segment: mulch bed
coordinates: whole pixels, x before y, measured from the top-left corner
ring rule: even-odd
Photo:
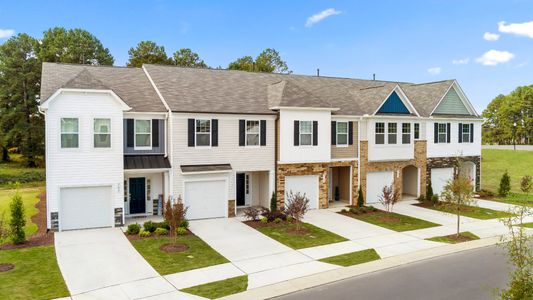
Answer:
[[[140,237],[140,235],[139,234],[129,235],[126,233],[123,234],[131,241],[153,238],[169,238],[173,237],[169,234],[167,235],[157,235],[154,233],[153,233],[148,237]],[[186,234],[180,236],[182,236],[194,235],[191,231],[187,229]]]
[[[263,228],[268,227],[278,227],[286,225],[295,224],[295,222],[290,222],[284,221],[277,223],[273,222],[263,223],[260,221],[253,221],[249,220],[247,221],[243,221],[243,223],[255,229]],[[303,235],[310,234],[310,232],[307,228],[301,227],[300,226],[300,230],[297,230],[296,227],[288,227],[286,231],[287,233],[292,234]]]
[[[38,213],[30,218],[32,222],[37,225],[38,229],[36,233],[30,237],[29,237],[27,241],[23,243],[18,245],[12,244],[7,244],[0,246],[0,250],[7,250],[25,248],[39,246],[50,245],[54,244],[54,232],[47,232],[46,199],[45,193],[40,194],[40,200],[36,203],[35,207],[38,209]]]
[[[182,252],[187,250],[188,249],[189,249],[188,245],[179,243],[169,243],[161,245],[159,249],[164,252],[170,253],[177,252]]]
[[[425,208],[434,208],[446,205],[444,204],[438,204],[436,205],[432,203],[428,202],[420,202],[422,203],[417,203],[413,204],[413,205]],[[474,210],[472,207],[466,206],[462,205],[464,206],[461,206],[461,212],[470,212]]]
[[[1,263],[0,266],[0,273],[9,271],[15,268],[15,265],[10,263]]]
[[[457,236],[456,234],[451,234],[453,235],[444,236],[444,237],[457,242],[459,243],[464,242],[476,240],[470,237],[461,235]]]

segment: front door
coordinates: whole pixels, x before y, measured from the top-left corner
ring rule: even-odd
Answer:
[[[130,205],[130,214],[137,214],[146,212],[146,206],[145,199],[146,201],[145,186],[145,177],[139,178],[130,178],[129,181]]]
[[[243,173],[237,173],[236,176],[236,186],[237,206],[244,206],[245,204],[245,174]]]

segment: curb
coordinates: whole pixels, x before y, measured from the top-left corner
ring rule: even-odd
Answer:
[[[457,244],[452,244],[430,249],[426,249],[402,255],[390,257],[362,264],[333,270],[294,279],[266,286],[227,296],[220,299],[267,299],[292,293],[318,286],[335,282],[357,276],[371,273],[396,267],[412,263],[447,255],[494,245],[500,242],[500,237],[493,237]]]

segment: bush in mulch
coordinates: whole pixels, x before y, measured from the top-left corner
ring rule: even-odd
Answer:
[[[177,243],[169,243],[161,245],[159,249],[164,252],[170,253],[175,252],[181,252],[185,251],[189,249],[189,246],[185,244]]]
[[[348,206],[348,209],[342,209],[340,212],[343,214],[353,214],[358,215],[363,214],[374,213],[379,211],[378,209],[372,206],[364,206],[360,207],[356,206]]]
[[[272,212],[271,211],[267,211],[262,214],[263,217],[267,218],[268,222],[273,222],[274,220],[279,218],[280,219],[284,221],[286,220],[287,216],[284,212],[280,211],[276,211]]]

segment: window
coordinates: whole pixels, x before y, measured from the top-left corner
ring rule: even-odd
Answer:
[[[151,120],[144,120],[136,119],[135,122],[135,148],[151,148]]]
[[[414,126],[414,139],[416,140],[420,139],[420,125],[419,123],[415,123]]]
[[[110,148],[111,146],[110,142],[111,144],[110,137],[111,139],[110,124],[110,119],[94,119],[94,147],[97,148]]]
[[[411,124],[409,123],[402,123],[402,144],[410,144],[411,130]]]
[[[79,148],[79,133],[78,118],[61,118],[61,148]]]
[[[469,124],[462,124],[462,142],[465,143],[469,143],[470,141],[470,128]]]
[[[299,131],[300,135],[300,145],[312,145],[312,121],[300,121],[299,123],[300,129]]]
[[[388,144],[396,144],[397,142],[397,124],[395,123],[388,123]]]
[[[211,144],[211,120],[207,119],[197,119],[196,122],[195,130],[196,138],[196,146],[210,146]]]
[[[385,140],[385,123],[382,123],[380,122],[375,124],[375,144],[384,144]]]
[[[336,136],[337,145],[343,146],[348,145],[348,122],[337,122],[336,128],[337,132],[336,131],[337,137]]]
[[[258,121],[246,121],[246,145],[249,146],[259,146],[260,136],[260,122]]]
[[[438,143],[447,143],[447,124],[445,123],[438,123]]]

